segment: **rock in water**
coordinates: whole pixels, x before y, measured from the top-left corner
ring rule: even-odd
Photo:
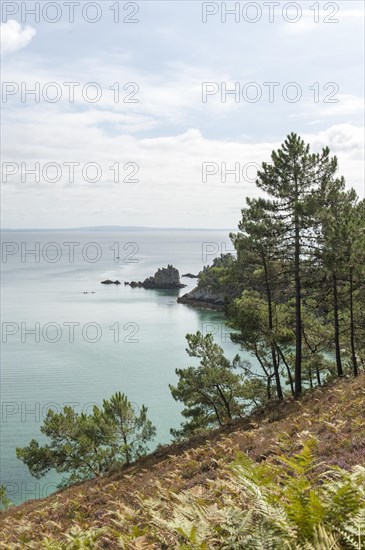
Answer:
[[[129,283],[124,283],[129,285],[132,287],[140,287],[152,289],[172,289],[183,288],[186,286],[180,282],[180,278],[179,271],[171,265],[168,265],[167,268],[162,268],[157,271],[154,276],[148,277],[142,282],[137,282],[133,281]]]
[[[195,275],[191,273],[185,273],[187,274],[183,274],[182,277],[189,278],[199,278],[199,275]]]

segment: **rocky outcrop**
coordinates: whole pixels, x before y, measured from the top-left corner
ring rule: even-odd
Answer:
[[[195,307],[219,310],[219,311],[224,309],[225,301],[225,297],[221,295],[216,294],[208,289],[204,289],[194,288],[193,290],[185,294],[177,299],[177,302],[189,305]]]
[[[179,271],[171,265],[168,265],[167,268],[158,269],[154,276],[147,277],[143,282],[138,282],[134,281],[130,282],[125,282],[125,285],[128,285],[132,287],[138,287],[152,289],[174,289],[183,288],[186,286],[180,282],[180,278]]]
[[[208,308],[218,310],[222,310],[230,303],[242,293],[242,285],[237,284],[235,273],[235,258],[230,254],[222,255],[214,259],[212,265],[206,266],[200,271],[196,287],[186,294],[178,298],[178,302],[200,308]]]
[[[118,285],[122,284],[118,280],[114,281],[107,279],[109,280],[102,281],[101,284],[107,285],[116,284],[114,285]]]

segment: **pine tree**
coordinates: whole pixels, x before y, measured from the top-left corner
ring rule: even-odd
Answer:
[[[118,392],[108,400],[104,400],[102,408],[94,406],[92,414],[78,413],[71,407],[65,406],[63,412],[57,413],[50,409],[41,428],[41,432],[49,438],[50,442],[42,446],[34,439],[25,448],[17,448],[17,457],[27,465],[31,474],[38,478],[42,477],[49,471],[53,469],[60,473],[66,473],[70,476],[61,484],[66,485],[82,480],[104,475],[117,465],[127,465],[133,460],[146,453],[147,449],[146,443],[153,438],[156,432],[155,428],[147,417],[147,408],[143,405],[138,413],[125,395]]]
[[[263,163],[262,168],[258,173],[257,186],[269,195],[266,208],[275,222],[281,225],[279,252],[283,266],[288,266],[293,287],[293,294],[295,305],[295,394],[297,398],[302,393],[302,341],[303,337],[302,322],[302,289],[306,266],[310,263],[311,256],[316,245],[316,238],[315,213],[318,206],[317,200],[319,190],[323,182],[333,179],[337,169],[337,159],[330,157],[329,148],[324,148],[320,154],[310,154],[310,148],[297,134],[291,133],[278,151],[272,153],[272,164]]]
[[[279,369],[280,360],[277,345],[274,336],[274,327],[275,323],[274,316],[275,303],[274,296],[277,272],[277,262],[276,258],[278,226],[266,211],[268,205],[261,199],[252,199],[246,198],[247,208],[242,209],[242,218],[239,224],[240,233],[230,236],[237,251],[238,261],[242,267],[246,288],[252,288],[263,296],[267,303],[266,326],[266,338],[270,352],[276,387],[277,399],[283,399],[283,394]],[[267,377],[269,369],[264,366],[264,360],[255,353]],[[231,308],[229,315],[238,321],[235,308]]]
[[[180,377],[176,386],[169,385],[173,398],[177,401],[184,403],[185,407],[181,414],[189,420],[183,424],[181,430],[171,430],[172,435],[177,438],[188,436],[196,431],[223,425],[242,415],[246,404],[242,400],[244,393],[244,382],[242,374],[234,371],[242,365],[237,355],[231,363],[224,355],[222,348],[214,342],[212,334],[202,335],[199,331],[195,334],[190,334],[186,336],[188,343],[187,354],[200,360],[198,366],[193,366],[183,369],[176,369],[176,374]]]

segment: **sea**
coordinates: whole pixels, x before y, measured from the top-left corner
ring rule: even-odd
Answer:
[[[1,369],[1,483],[5,486],[10,500],[16,504],[32,499],[45,497],[55,491],[62,477],[52,471],[40,479],[33,478],[24,464],[16,458],[16,448],[27,445],[33,438],[43,444],[47,440],[40,430],[48,409],[61,411],[65,405],[71,405],[78,412],[91,412],[93,406],[118,391],[125,393],[137,409],[143,404],[148,407],[148,415],[158,430],[149,450],[171,441],[170,429],[178,427],[182,420],[181,414],[182,404],[174,401],[168,386],[177,382],[175,370],[195,363],[186,353],[186,333],[211,332],[229,357],[244,353],[230,341],[228,329],[222,313],[177,303],[177,297],[195,287],[196,279],[182,278],[187,287],[180,290],[148,290],[124,285],[124,281],[141,281],[171,263],[182,274],[188,273],[197,274],[218,255],[233,251],[228,230],[195,230],[115,229],[93,230],[2,231],[2,299],[1,314],[2,336]],[[102,285],[101,280],[120,280],[120,285]]]

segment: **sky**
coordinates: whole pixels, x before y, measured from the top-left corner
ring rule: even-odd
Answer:
[[[233,228],[237,225],[246,196],[258,196],[254,178],[261,161],[269,161],[271,150],[278,148],[290,131],[300,134],[317,152],[327,144],[339,160],[339,172],[363,199],[364,195],[364,5],[362,1],[312,2],[203,2],[196,0],[93,1],[8,2],[3,0],[1,18],[2,96],[2,228],[63,228],[110,225],[128,226]]]

